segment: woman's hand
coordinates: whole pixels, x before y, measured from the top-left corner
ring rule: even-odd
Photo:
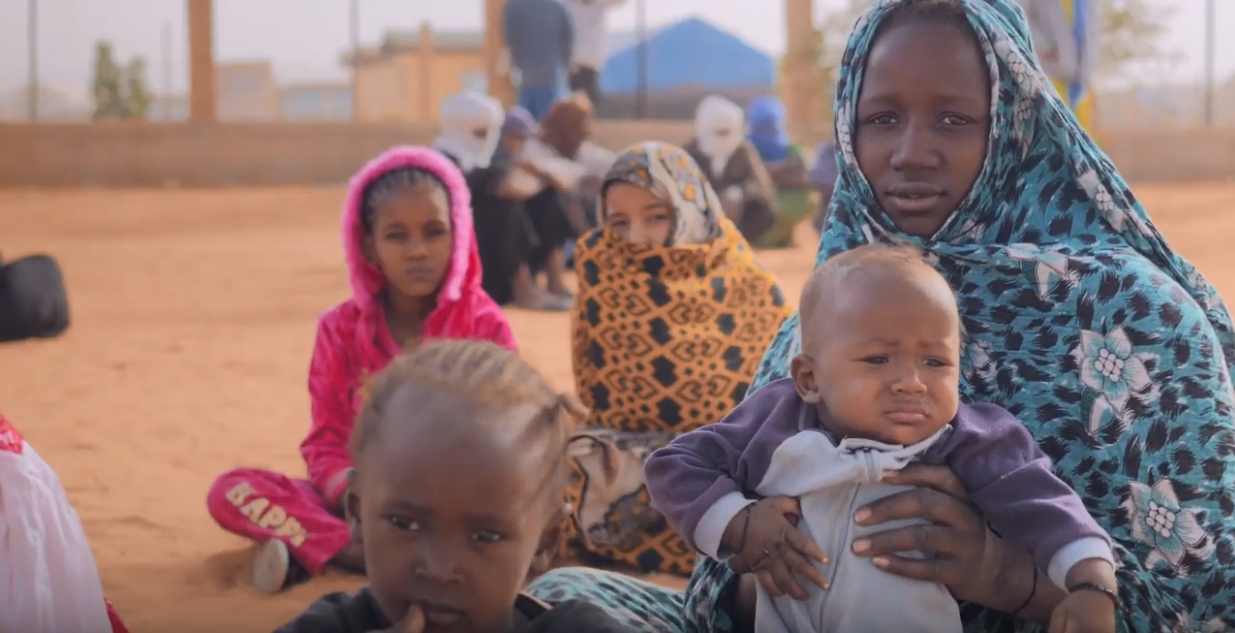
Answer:
[[[985,522],[969,501],[966,488],[948,467],[915,464],[884,480],[890,483],[911,486],[915,489],[889,496],[858,510],[855,519],[860,525],[876,525],[896,520],[923,519],[929,523],[889,530],[861,538],[853,542],[853,552],[864,557],[872,557],[872,562],[881,569],[901,576],[938,583],[946,586],[957,599],[1004,611],[1015,610],[1029,594],[1028,586],[1016,595],[1000,595],[1013,593],[1004,580],[1010,576],[1004,568],[1015,558],[1000,539],[989,530]],[[895,555],[907,551],[921,551],[929,556],[925,561]]]

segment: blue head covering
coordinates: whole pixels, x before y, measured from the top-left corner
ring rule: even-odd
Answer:
[[[774,97],[766,96],[757,99],[749,106],[747,117],[749,130],[748,138],[757,150],[764,161],[778,161],[787,158],[790,152],[790,142],[786,132],[786,112],[782,103]]]
[[[855,25],[843,57],[834,112],[840,174],[821,241],[819,261],[869,242],[897,239],[915,241],[955,288],[965,333],[961,393],[964,401],[997,403],[1020,417],[1055,464],[1055,471],[1079,493],[1088,509],[1112,537],[1125,612],[1120,615],[1120,631],[1225,630],[1220,621],[1235,622],[1235,432],[1231,369],[1235,348],[1230,315],[1215,291],[1191,265],[1172,251],[1112,164],[1051,89],[1033,54],[1024,15],[1012,0],[957,0],[979,40],[991,78],[991,132],[986,160],[972,189],[935,236],[924,240],[901,233],[886,217],[855,159],[853,130],[864,67],[880,24],[908,0],[877,0]],[[692,578],[686,610],[702,631],[715,631],[726,616],[710,609],[729,572],[705,560]],[[750,391],[787,375],[790,360],[800,349],[797,315],[787,321],[763,361]],[[967,631],[1019,631],[1008,617],[970,607],[964,613]]]
[[[530,138],[536,135],[539,127],[534,117],[524,108],[516,105],[508,110],[503,121],[501,131],[503,135],[508,134],[515,134],[526,138]]]

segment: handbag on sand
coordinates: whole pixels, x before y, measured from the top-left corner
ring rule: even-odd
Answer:
[[[67,297],[61,270],[57,261],[49,255],[38,254],[17,259],[7,263],[0,262],[0,341],[16,341],[34,338],[51,338],[62,334],[69,326],[70,321]]]

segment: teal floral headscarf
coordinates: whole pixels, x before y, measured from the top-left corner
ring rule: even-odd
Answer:
[[[1194,267],[1172,251],[1108,158],[1078,124],[1037,65],[1023,11],[1011,0],[956,0],[976,34],[991,75],[991,133],[986,160],[972,189],[935,236],[921,240],[898,231],[882,210],[855,157],[856,110],[866,61],[880,25],[908,0],[879,0],[857,21],[843,58],[834,112],[839,178],[822,236],[818,262],[871,241],[908,240],[917,243],[956,289],[966,335],[961,388],[965,401],[998,403],[1020,417],[1052,460],[1057,473],[1079,493],[1089,510],[1113,538],[1122,600],[1120,631],[1162,633],[1226,630],[1235,624],[1235,400],[1230,377],[1235,348],[1231,317],[1219,296]],[[715,605],[732,572],[705,559],[697,569],[687,593],[687,617],[702,631],[727,631],[729,618]],[[787,375],[790,360],[800,349],[797,315],[786,322],[765,356],[752,390]],[[970,605],[964,612],[966,631],[1026,631],[1038,628]]]

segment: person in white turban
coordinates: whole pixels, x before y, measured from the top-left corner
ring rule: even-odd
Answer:
[[[740,106],[720,96],[712,95],[703,99],[697,110],[695,120],[695,135],[684,147],[699,165],[720,197],[724,210],[748,242],[754,243],[773,226],[779,213],[776,188],[758,152],[746,137],[744,110]]]
[[[441,131],[434,143],[434,148],[451,158],[465,174],[475,169],[488,167],[500,140],[502,123],[505,115],[500,102],[489,96],[475,92],[464,92],[443,99],[439,116]]]

